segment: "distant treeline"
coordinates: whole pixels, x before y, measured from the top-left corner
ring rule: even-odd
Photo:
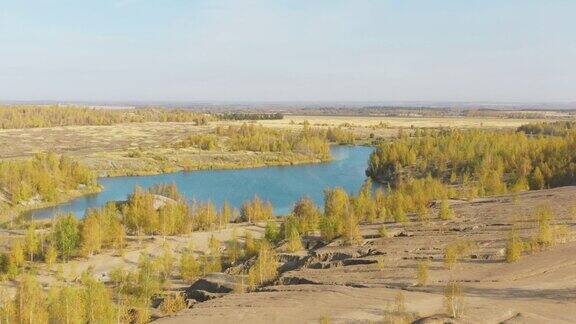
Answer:
[[[547,114],[543,112],[539,112],[513,111],[506,111],[487,109],[469,109],[467,110],[463,110],[462,115],[468,117],[487,117],[498,118],[521,119],[543,119],[547,118]]]
[[[313,107],[286,109],[285,111],[291,115],[316,115],[339,116],[369,116],[392,117],[479,117],[502,118],[527,119],[542,119],[550,117],[566,116],[574,114],[563,110],[538,111],[536,110],[515,110],[515,108],[505,109],[473,108],[465,106],[461,107],[456,106],[452,107],[429,107],[424,106],[420,107],[374,106],[348,107],[329,107]]]
[[[85,166],[65,156],[61,156],[52,154],[38,154],[34,157],[26,160],[10,161],[0,162],[0,206],[5,205],[13,206],[21,203],[25,203],[33,199],[43,202],[53,202],[65,197],[69,191],[73,190],[86,189],[97,186],[95,174]]]
[[[537,123],[532,123],[520,126],[517,131],[521,132],[531,135],[542,135],[563,136],[576,127],[576,121],[556,121],[558,122],[547,123],[543,122]]]
[[[564,136],[530,137],[522,132],[503,131],[499,132],[475,130],[471,131],[454,130],[428,131],[418,130],[413,137],[403,136],[396,141],[380,144],[370,157],[366,174],[374,179],[394,185],[416,178],[431,176],[446,183],[456,185],[464,191],[468,197],[501,194],[506,192],[562,186],[576,183],[576,132],[567,132]]]
[[[205,114],[186,110],[170,109],[156,109],[152,108],[140,109],[107,109],[80,107],[39,106],[0,106],[0,129],[27,128],[49,127],[79,125],[111,125],[123,123],[158,122],[193,122],[199,125],[203,124],[215,117]]]
[[[222,120],[280,120],[284,118],[283,114],[279,113],[264,113],[260,112],[256,113],[232,112],[228,113],[224,113],[215,115]]]

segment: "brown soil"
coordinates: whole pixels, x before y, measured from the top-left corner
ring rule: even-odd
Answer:
[[[573,231],[576,224],[572,209],[576,196],[576,187],[565,187],[554,189],[481,199],[470,202],[452,201],[457,216],[448,222],[434,219],[427,223],[414,222],[404,225],[385,223],[393,237],[379,239],[376,234],[380,224],[362,225],[365,244],[355,247],[340,246],[337,242],[296,255],[281,255],[282,260],[292,260],[296,268],[282,273],[276,282],[255,292],[228,295],[200,303],[176,316],[159,319],[164,323],[316,323],[327,317],[331,323],[382,321],[384,312],[392,304],[397,293],[401,291],[405,297],[408,312],[416,313],[419,318],[430,317],[423,323],[453,321],[444,315],[444,288],[449,281],[457,281],[464,288],[465,304],[464,316],[454,322],[475,323],[572,323],[576,315],[576,245]],[[570,233],[560,242],[542,251],[527,253],[516,263],[506,263],[504,259],[506,241],[513,223],[520,227],[522,238],[527,239],[535,235],[536,227],[532,211],[544,204],[550,206],[556,215],[555,223],[567,225]],[[443,250],[446,245],[459,239],[473,242],[477,245],[463,257],[453,270],[447,270],[443,263]],[[416,286],[416,268],[419,260],[429,260],[429,280],[426,286]],[[382,257],[385,265],[380,269],[377,260]]]

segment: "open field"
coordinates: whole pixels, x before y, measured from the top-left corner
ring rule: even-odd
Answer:
[[[155,174],[182,170],[239,168],[319,162],[303,155],[274,152],[261,152],[231,151],[224,149],[206,151],[195,148],[174,148],[173,144],[192,134],[205,134],[214,129],[214,125],[208,126],[197,126],[193,123],[134,123],[109,126],[72,126],[48,128],[39,128],[8,130],[0,130],[0,159],[29,157],[36,153],[49,151],[71,156],[84,163],[102,176],[137,175]]]
[[[317,323],[323,318],[328,318],[330,323],[381,322],[385,314],[395,307],[395,299],[399,291],[404,295],[406,310],[417,318],[435,317],[439,320],[421,323],[455,322],[464,323],[568,323],[573,321],[576,307],[576,262],[572,259],[576,249],[574,232],[576,222],[571,210],[576,193],[576,186],[555,189],[530,192],[514,197],[509,195],[480,199],[470,202],[454,201],[453,206],[457,217],[450,221],[433,220],[426,224],[415,222],[405,225],[387,223],[391,238],[378,238],[377,231],[379,224],[361,226],[365,243],[358,247],[339,246],[336,242],[306,252],[281,256],[285,270],[275,282],[254,292],[228,295],[200,303],[178,315],[161,319],[161,323],[186,323],[190,321],[226,323]],[[517,263],[505,263],[504,253],[507,236],[513,223],[520,223],[522,238],[533,237],[536,225],[530,215],[534,209],[543,204],[552,206],[558,221],[570,227],[570,233],[563,241],[545,251],[526,255]],[[464,313],[460,319],[454,320],[444,315],[444,288],[451,280],[459,283],[463,289]],[[444,247],[457,240],[466,240],[475,243],[475,247],[466,253],[451,271],[443,263]],[[428,259],[429,271],[427,283],[422,287],[416,282],[417,263]]]
[[[370,127],[384,124],[391,128],[408,128],[412,127],[423,128],[451,127],[458,128],[514,128],[527,123],[533,123],[545,121],[554,121],[554,118],[546,119],[526,119],[479,117],[393,117],[367,116],[307,116],[285,115],[284,119],[259,121],[262,125],[273,127],[289,127],[292,123],[299,124],[306,120],[313,126],[339,126],[345,124],[358,127]]]
[[[566,120],[566,118],[551,115],[546,119],[529,119],[507,118],[477,117],[392,117],[370,116],[319,116],[307,115],[303,116],[293,115],[286,115],[283,119],[277,120],[261,120],[256,122],[266,127],[290,129],[297,129],[303,125],[306,121],[313,127],[325,128],[332,127],[343,127],[348,130],[353,132],[357,137],[362,139],[375,138],[392,138],[397,136],[399,129],[426,128],[449,128],[472,129],[476,128],[489,129],[515,129],[520,126],[528,123],[547,122],[552,122],[558,120]],[[216,124],[223,122],[214,122]]]

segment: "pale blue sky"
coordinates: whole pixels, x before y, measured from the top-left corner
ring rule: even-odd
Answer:
[[[403,100],[492,101],[576,101],[576,1],[572,0],[419,0],[215,0],[211,1],[181,0],[0,0],[0,100],[100,100],[243,101],[391,101]]]

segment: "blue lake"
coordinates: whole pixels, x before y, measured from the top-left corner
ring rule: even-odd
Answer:
[[[175,183],[182,194],[186,197],[200,201],[212,200],[219,208],[226,200],[234,207],[239,208],[243,202],[256,195],[271,202],[277,215],[289,213],[295,201],[305,195],[311,197],[320,207],[323,203],[323,190],[332,187],[341,187],[351,193],[356,193],[365,179],[365,171],[372,148],[360,146],[333,146],[331,149],[334,160],[327,163],[231,170],[213,170],[181,172],[149,176],[102,178],[98,182],[104,187],[100,193],[84,196],[58,206],[35,210],[29,213],[33,218],[49,218],[60,212],[71,212],[82,218],[86,209],[100,207],[110,201],[126,200],[129,194],[133,192],[135,186],[146,188],[158,183]]]

